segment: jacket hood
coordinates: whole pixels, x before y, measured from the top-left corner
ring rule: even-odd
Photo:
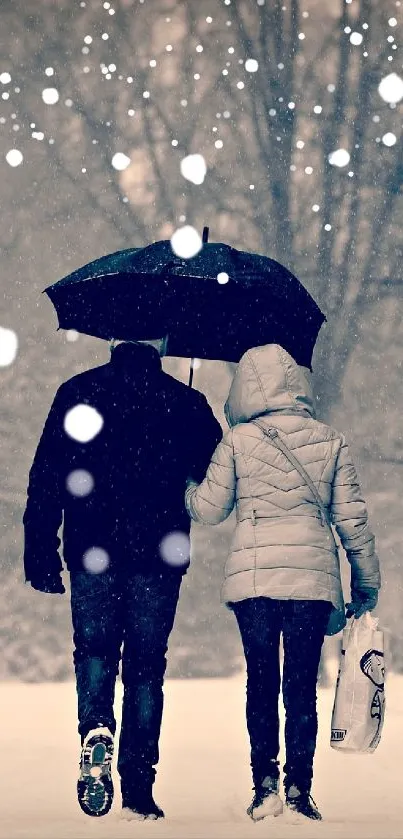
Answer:
[[[283,413],[302,413],[314,417],[315,413],[310,371],[306,368],[298,365],[290,355],[276,343],[249,349],[241,358],[233,380],[225,407],[225,415],[230,427],[266,414]]]

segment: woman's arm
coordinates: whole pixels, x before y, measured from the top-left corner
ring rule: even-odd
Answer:
[[[193,520],[200,523],[217,524],[225,520],[232,511],[235,501],[236,480],[232,436],[232,431],[229,431],[218,445],[213,455],[205,477],[201,484],[190,481],[186,490],[185,499],[187,511]]]
[[[351,566],[351,584],[352,590],[373,588],[380,589],[380,574],[378,557],[375,551],[375,539],[369,527],[367,510],[358,479],[345,439],[343,438],[337,461],[333,483],[331,509],[332,519]]]

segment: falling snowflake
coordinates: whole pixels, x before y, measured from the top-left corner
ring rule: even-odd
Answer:
[[[67,489],[73,496],[80,497],[84,497],[88,495],[92,492],[94,485],[94,480],[91,474],[86,470],[82,469],[78,469],[71,472],[68,476],[66,482]]]
[[[91,406],[81,403],[69,410],[66,414],[64,421],[64,428],[67,434],[73,439],[82,443],[87,443],[96,437],[103,427],[104,422],[102,416],[96,409]]]
[[[392,132],[388,132],[382,137],[382,141],[385,146],[391,147],[396,144],[397,139],[396,135]]]
[[[162,540],[160,544],[160,554],[163,560],[169,565],[176,567],[180,567],[188,563],[190,555],[190,540],[188,535],[180,531],[175,531],[166,535]]]
[[[361,33],[357,32],[352,32],[349,39],[352,44],[357,46],[361,44],[363,40],[363,36]]]
[[[217,276],[217,282],[220,284],[224,284],[228,283],[229,279],[229,275],[225,272],[219,272]]]
[[[112,161],[112,166],[118,171],[123,171],[130,165],[131,159],[125,153],[118,152],[113,156]]]
[[[21,152],[17,149],[11,149],[6,155],[6,160],[9,165],[14,168],[20,165],[23,161],[23,156]]]
[[[59,100],[59,91],[55,88],[45,88],[42,92],[42,98],[45,104],[52,105],[56,104]]]
[[[0,75],[0,83],[3,84],[7,84],[11,83],[11,76],[9,72],[2,72]]]
[[[18,349],[18,339],[16,334],[13,330],[4,327],[0,327],[0,367],[5,367],[11,365],[14,361],[16,357]]]
[[[184,178],[197,185],[203,184],[207,169],[204,157],[200,154],[192,154],[194,155],[189,155],[181,160],[180,165],[181,174]]]
[[[202,240],[197,230],[190,225],[185,225],[174,232],[170,240],[172,248],[175,254],[180,257],[186,259],[194,257],[202,248]]]
[[[341,148],[336,150],[329,154],[328,159],[330,164],[337,167],[341,168],[347,166],[350,160],[350,153],[345,149]]]
[[[79,336],[79,332],[77,330],[71,329],[66,331],[66,340],[70,342],[74,342],[78,340]]]
[[[252,73],[257,72],[258,68],[258,61],[250,58],[245,61],[245,70],[248,72]]]
[[[108,553],[103,548],[97,547],[93,547],[86,551],[83,557],[83,563],[84,567],[89,573],[96,574],[103,573],[108,568],[110,561]]]
[[[395,73],[391,73],[382,79],[378,87],[378,91],[382,99],[389,104],[397,104],[403,97],[403,79]]]
[[[45,70],[45,75],[49,77],[53,76],[54,74],[54,68],[50,67],[47,67]]]

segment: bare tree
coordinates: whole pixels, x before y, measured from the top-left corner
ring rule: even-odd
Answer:
[[[21,333],[22,354],[12,373],[1,371],[4,398],[1,425],[7,443],[4,497],[7,507],[7,555],[19,557],[15,528],[20,517],[29,460],[57,381],[93,361],[95,352],[84,338],[74,357],[53,335],[48,310],[37,302],[45,285],[100,253],[170,236],[185,220],[199,229],[209,224],[210,239],[269,254],[291,268],[313,294],[327,315],[326,338],[316,372],[323,416],[329,415],[339,399],[344,371],[368,312],[378,299],[401,293],[401,186],[403,169],[396,102],[386,103],[378,93],[379,83],[394,71],[398,27],[382,2],[333,0],[267,0],[263,5],[241,0],[226,5],[210,0],[117,0],[109,5],[89,0],[68,5],[60,0],[3,0],[2,11],[3,56],[1,131],[4,213],[0,234],[4,279],[0,310],[3,321]],[[180,175],[180,159],[195,151],[204,155],[208,171],[203,184],[193,185]],[[228,369],[217,367],[214,377],[207,363],[199,378],[217,407],[228,386]],[[25,156],[21,167],[8,167],[3,156],[14,147]],[[345,166],[333,166],[328,157],[343,149]],[[126,168],[115,168],[117,152],[126,156]],[[18,414],[17,434],[11,431]],[[48,87],[57,91],[49,100]],[[43,364],[44,340],[48,351]]]

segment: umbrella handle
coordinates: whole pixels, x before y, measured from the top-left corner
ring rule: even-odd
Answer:
[[[192,386],[194,371],[194,367],[195,357],[194,359],[192,356],[190,365],[189,382],[189,387],[193,387]]]

